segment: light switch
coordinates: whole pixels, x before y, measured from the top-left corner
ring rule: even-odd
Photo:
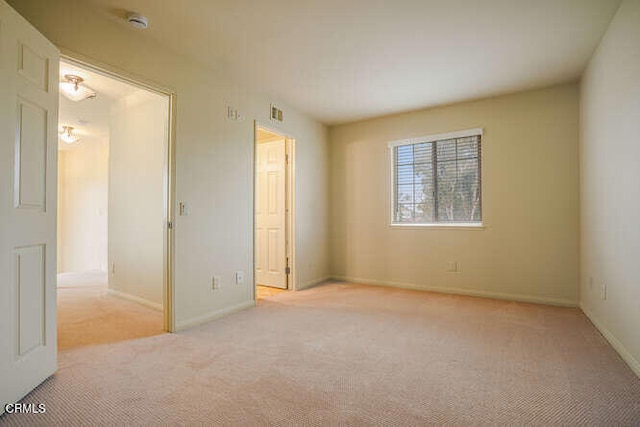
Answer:
[[[186,202],[180,202],[179,205],[179,215],[181,216],[185,216],[189,214],[189,207]]]

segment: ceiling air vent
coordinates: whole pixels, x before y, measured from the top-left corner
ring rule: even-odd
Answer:
[[[281,122],[283,121],[283,111],[279,109],[273,104],[271,104],[271,115],[270,113],[271,120]]]

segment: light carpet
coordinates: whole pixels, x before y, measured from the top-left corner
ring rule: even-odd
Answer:
[[[59,274],[57,292],[58,324],[58,346],[60,350],[65,350],[85,346],[131,340],[163,333],[163,313],[137,303],[109,294],[107,284],[107,273],[98,271],[91,272],[69,273]]]
[[[352,284],[332,283],[299,292],[286,292],[264,300],[261,305],[187,331],[65,351],[60,353],[59,372],[26,397],[24,402],[46,403],[46,414],[3,416],[2,425],[122,425],[126,424],[305,425],[632,425],[640,423],[640,381],[579,310],[556,307]]]

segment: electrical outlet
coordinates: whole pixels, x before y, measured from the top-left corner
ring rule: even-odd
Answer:
[[[449,261],[447,265],[447,272],[457,272],[458,270],[458,266],[457,261]]]
[[[601,287],[601,296],[602,300],[606,300],[607,298],[607,286],[606,284],[602,284]]]
[[[212,281],[212,290],[216,290],[220,289],[221,281],[221,280],[220,276],[213,276]]]
[[[228,120],[237,121],[242,121],[244,120],[244,116],[239,112],[239,110],[233,107],[227,105],[227,109],[226,114]]]
[[[243,271],[237,271],[236,274],[236,284],[240,284],[244,283],[245,278],[244,273]]]

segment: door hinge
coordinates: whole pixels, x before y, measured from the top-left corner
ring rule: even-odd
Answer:
[[[287,275],[291,274],[291,267],[287,266],[285,270],[285,274]]]
[[[168,229],[173,229],[174,223],[173,225],[173,221],[169,220],[171,221],[168,221]]]

